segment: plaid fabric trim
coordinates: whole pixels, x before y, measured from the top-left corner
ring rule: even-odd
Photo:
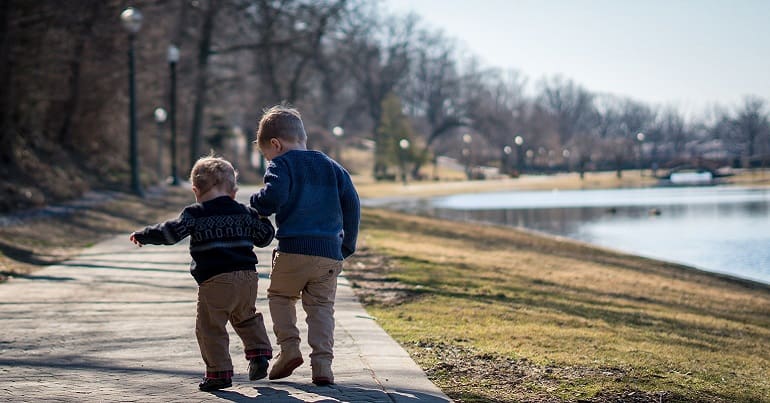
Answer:
[[[258,357],[262,356],[267,358],[270,359],[273,357],[272,352],[272,350],[264,349],[253,349],[251,350],[246,350],[245,352],[245,356],[247,360]]]
[[[233,373],[232,369],[228,371],[220,371],[212,372],[206,371],[205,377],[207,378],[216,379],[228,379],[232,378],[233,374]]]

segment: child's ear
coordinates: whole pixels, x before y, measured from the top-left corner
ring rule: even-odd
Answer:
[[[271,138],[270,141],[271,145],[280,151],[282,148],[282,144],[278,138]]]
[[[200,196],[200,192],[198,188],[197,187],[193,185],[192,188],[193,193],[197,196]]]

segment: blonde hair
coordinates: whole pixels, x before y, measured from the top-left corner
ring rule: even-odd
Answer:
[[[272,138],[278,138],[294,142],[305,142],[307,137],[299,111],[284,104],[279,104],[265,110],[260,120],[257,132],[257,145],[262,146],[268,144]]]
[[[190,174],[190,180],[195,187],[203,194],[215,187],[220,187],[220,189],[226,192],[232,192],[237,190],[237,173],[231,163],[223,158],[210,155],[199,159],[194,165]]]

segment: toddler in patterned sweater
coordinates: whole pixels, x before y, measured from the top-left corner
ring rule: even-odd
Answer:
[[[255,308],[258,278],[256,270],[257,258],[252,247],[266,247],[274,238],[274,229],[269,220],[260,217],[255,210],[234,200],[237,189],[235,170],[229,162],[221,158],[205,157],[197,161],[191,172],[192,189],[197,202],[185,208],[178,218],[148,227],[131,234],[130,240],[140,246],[144,244],[157,244],[172,245],[190,236],[191,274],[199,285],[195,331],[201,354],[206,366],[205,376],[198,388],[204,392],[232,386],[233,365],[230,358],[226,326],[228,319],[243,343],[246,357],[249,362],[249,380],[257,380],[267,376],[268,361],[272,356],[272,349],[261,314]]]

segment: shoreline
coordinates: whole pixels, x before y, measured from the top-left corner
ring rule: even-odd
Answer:
[[[379,206],[376,204],[372,206],[365,206],[365,208],[373,210],[380,209],[418,217],[440,220],[446,220],[462,224],[471,224],[480,225],[521,232],[532,236],[550,239],[557,242],[565,242],[600,251],[636,259],[641,259],[660,263],[670,267],[678,267],[682,270],[687,270],[711,276],[720,279],[742,284],[751,289],[763,289],[770,292],[770,283],[766,283],[762,281],[738,276],[727,273],[718,272],[709,270],[692,265],[656,257],[647,256],[585,241],[534,229],[518,226],[511,226],[503,224],[499,224],[483,221],[455,219],[434,216],[429,214],[409,211],[390,206]]]
[[[544,189],[517,189],[503,188],[492,191],[484,190],[474,192],[441,194],[428,196],[422,195],[378,197],[362,199],[362,206],[369,208],[379,208],[402,213],[440,219],[447,219],[455,222],[497,226],[530,233],[535,235],[578,242],[587,246],[601,249],[620,254],[653,260],[672,265],[678,265],[684,268],[739,282],[744,282],[764,288],[770,289],[770,282],[755,278],[744,277],[735,274],[714,270],[692,263],[658,256],[648,255],[631,250],[612,247],[531,228],[520,226],[496,223],[488,221],[439,216],[433,214],[429,205],[431,199],[445,197],[449,195],[466,195],[514,192],[518,191],[527,192],[549,191]],[[711,188],[715,187],[736,189],[759,190],[770,190],[770,185],[743,182],[736,183],[725,183],[713,186],[680,186],[680,188]],[[575,189],[566,188],[562,190],[608,190],[614,188],[596,187],[595,188]],[[575,206],[573,207],[553,207],[557,209],[579,208],[584,206]],[[653,186],[653,188],[667,189],[671,186]],[[473,185],[472,181],[457,186],[464,186]],[[514,210],[530,210],[530,208],[518,208]],[[550,191],[559,191],[563,189],[553,189]],[[503,207],[494,209],[505,210]],[[510,182],[506,178],[504,182]]]
[[[684,263],[656,257],[652,257],[639,254],[592,243],[559,235],[551,234],[546,232],[524,227],[516,227],[480,221],[473,221],[451,220],[458,222],[464,222],[497,227],[502,228],[512,229],[533,235],[551,239],[561,242],[571,242],[588,248],[592,248],[606,252],[632,258],[643,259],[664,264],[670,267],[678,267],[682,270],[691,270],[706,275],[710,275],[723,280],[740,283],[752,289],[763,289],[770,292],[770,283],[766,283],[758,280],[741,277],[726,273],[712,271]]]
[[[530,190],[580,190],[626,188],[673,187],[661,185],[657,178],[640,175],[639,171],[624,171],[622,178],[617,178],[614,171],[588,172],[582,180],[577,173],[559,173],[547,175],[524,175],[518,178],[509,178],[477,180],[413,181],[406,184],[395,182],[378,182],[368,176],[354,175],[353,179],[360,196],[369,199],[411,199],[454,195],[468,193],[481,193],[501,191]],[[739,172],[733,176],[723,178],[722,182],[714,186],[741,186],[761,188],[770,188],[770,168],[762,171]]]

